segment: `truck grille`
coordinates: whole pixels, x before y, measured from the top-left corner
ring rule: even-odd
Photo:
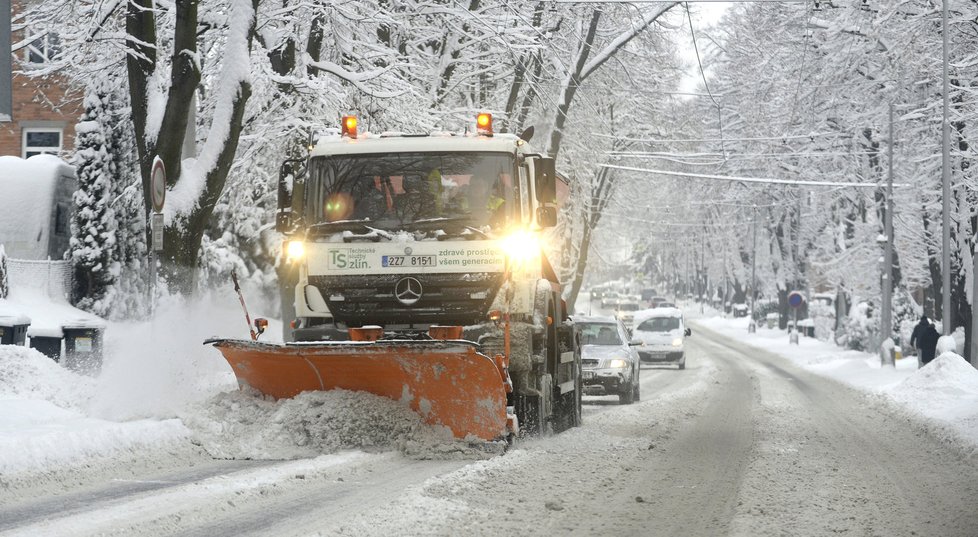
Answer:
[[[374,324],[422,325],[433,324],[464,325],[476,324],[483,321],[502,282],[502,274],[494,273],[448,274],[404,274],[349,276],[309,276],[309,283],[317,287],[326,301],[335,320],[351,326]],[[415,303],[410,305],[401,304],[394,296],[394,285],[404,277],[413,277],[420,281],[422,288],[421,298]]]

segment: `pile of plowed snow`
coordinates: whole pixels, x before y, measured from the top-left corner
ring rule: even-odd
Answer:
[[[950,427],[942,435],[952,440],[963,437],[971,446],[978,444],[978,371],[959,355],[952,352],[945,352],[901,382],[885,391],[886,395],[909,409],[911,413],[936,420],[938,430]]]
[[[353,449],[373,451],[397,450],[416,458],[431,458],[478,457],[485,453],[487,446],[480,443],[472,444],[455,440],[447,428],[424,423],[419,415],[401,403],[369,393],[334,390],[325,392],[306,392],[287,400],[273,400],[251,391],[236,391],[220,394],[181,418],[194,432],[195,438],[208,453],[217,458],[256,459],[295,459]]]
[[[68,371],[46,356],[33,349],[15,345],[1,345],[0,350],[0,399],[19,399],[42,400],[66,409],[77,409],[85,406],[91,399],[94,393],[95,381],[91,378]]]
[[[978,395],[978,371],[962,357],[952,352],[945,352],[891,389],[891,393],[895,394],[899,393],[917,395],[924,397],[928,394],[941,393],[953,396],[959,396]]]

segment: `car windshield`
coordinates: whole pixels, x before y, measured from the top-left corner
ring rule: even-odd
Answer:
[[[636,311],[639,309],[639,305],[636,303],[623,303],[619,305],[618,309],[622,311]]]
[[[586,323],[580,325],[581,341],[581,345],[621,345],[622,343],[615,325],[610,323]]]
[[[310,171],[305,187],[304,215],[308,225],[329,228],[332,223],[356,221],[380,229],[396,229],[415,222],[434,223],[441,219],[450,219],[453,223],[481,228],[485,226],[498,227],[505,223],[508,211],[519,209],[513,178],[515,167],[513,156],[507,153],[398,153],[343,155],[313,158],[310,162]]]
[[[640,331],[651,332],[667,332],[681,328],[680,327],[680,319],[677,317],[654,317],[642,322],[636,329]]]

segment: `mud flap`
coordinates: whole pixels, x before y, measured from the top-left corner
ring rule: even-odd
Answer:
[[[295,343],[279,345],[239,340],[206,340],[220,350],[236,375],[239,384],[276,398],[289,398],[305,391],[341,389],[369,392],[407,404],[428,423],[447,426],[456,438],[465,438],[470,435],[485,440],[504,439],[510,432],[507,427],[506,375],[491,358],[477,352],[475,343],[464,341],[404,341]]]

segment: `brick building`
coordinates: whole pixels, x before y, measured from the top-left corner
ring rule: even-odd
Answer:
[[[0,156],[10,155],[25,158],[42,153],[56,154],[65,159],[73,149],[74,139],[74,127],[82,112],[82,94],[78,91],[73,91],[60,76],[32,77],[25,73],[42,67],[60,53],[61,44],[57,35],[28,25],[24,29],[24,19],[20,15],[26,0],[12,0],[11,11],[14,30],[11,34],[13,71],[11,87],[12,101],[10,120],[0,122]],[[32,34],[38,36],[31,41]]]

